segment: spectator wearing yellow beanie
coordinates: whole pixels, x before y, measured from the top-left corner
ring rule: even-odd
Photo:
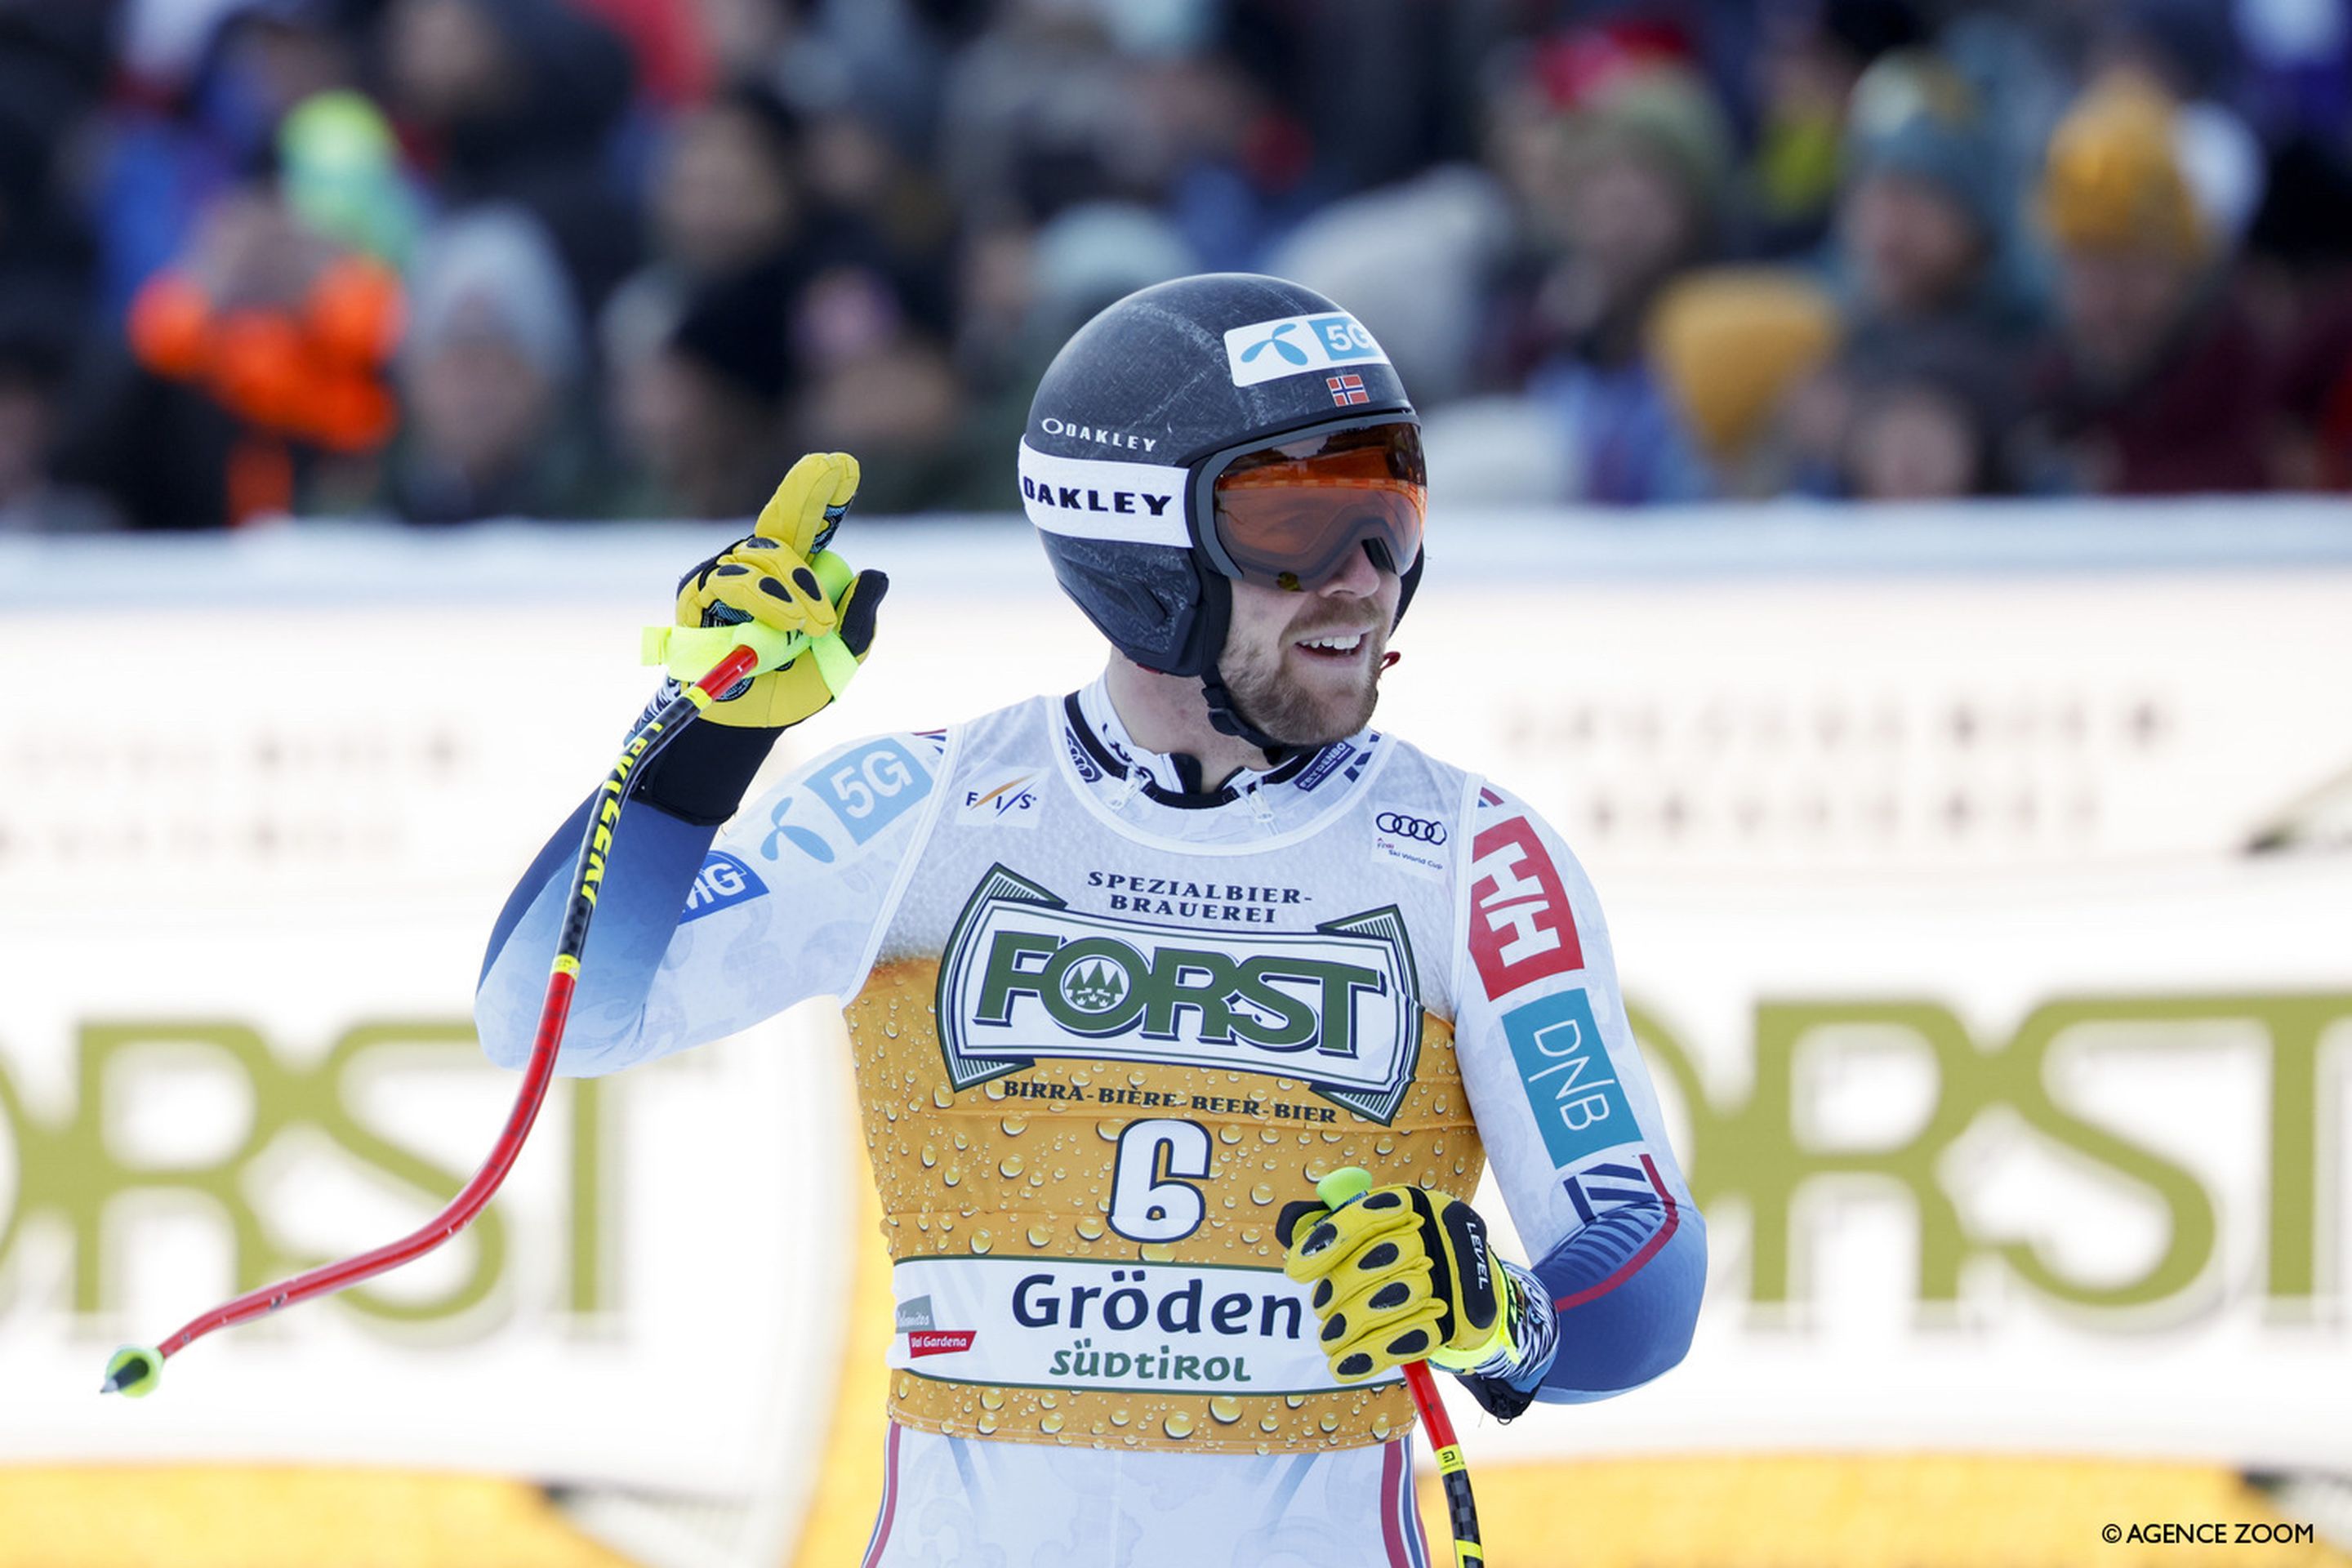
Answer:
[[[2252,327],[2227,296],[2226,256],[2200,215],[2179,153],[2174,104],[2160,89],[2136,75],[2118,74],[2091,86],[2053,132],[2033,205],[2057,258],[2060,353],[2044,376],[2048,401],[2060,411],[2060,437],[2075,447],[2090,488],[2118,494],[2267,489],[2270,371]]]

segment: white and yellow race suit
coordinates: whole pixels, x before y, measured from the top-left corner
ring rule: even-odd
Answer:
[[[1175,763],[1129,742],[1100,683],[1062,699],[1034,698],[944,731],[890,734],[832,752],[741,810],[723,834],[633,805],[609,858],[561,1070],[600,1074],[737,1032],[812,995],[845,997],[863,1127],[895,1278],[888,1477],[867,1563],[1347,1565],[1424,1562],[1403,1445],[1413,1410],[1399,1378],[1343,1387],[1329,1375],[1305,1291],[1285,1277],[1276,1216],[1342,1165],[1468,1197],[1490,1163],[1557,1326],[1556,1349],[1517,1374],[1520,1399],[1586,1401],[1631,1388],[1671,1366],[1686,1350],[1705,1269],[1705,1238],[1627,1025],[1597,898],[1553,831],[1506,792],[1371,730],[1199,795]],[[525,876],[494,934],[477,1010],[485,1049],[509,1066],[527,1056],[581,819],[574,816]]]

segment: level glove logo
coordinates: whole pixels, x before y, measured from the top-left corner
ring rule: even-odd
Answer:
[[[1412,1361],[1443,1357],[1441,1363],[1489,1353],[1501,1323],[1499,1268],[1492,1256],[1484,1222],[1469,1205],[1443,1194],[1394,1184],[1375,1188],[1334,1212],[1311,1200],[1287,1205],[1277,1225],[1277,1237],[1287,1250],[1284,1270],[1294,1280],[1312,1286],[1311,1303],[1320,1321],[1319,1342],[1337,1381],[1357,1384]]]
[[[760,514],[753,533],[687,574],[678,588],[676,620],[684,626],[731,626],[753,621],[782,632],[821,637],[835,631],[861,664],[872,645],[877,610],[888,586],[884,573],[860,572],[836,599],[829,597],[811,560],[830,542],[859,486],[857,459],[845,452],[805,455],[793,465]],[[704,721],[740,728],[781,729],[803,721],[826,706],[834,698],[813,657],[803,657],[738,684],[704,712]]]

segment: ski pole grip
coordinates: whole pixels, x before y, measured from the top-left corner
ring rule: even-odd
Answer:
[[[1329,1209],[1336,1211],[1360,1197],[1371,1188],[1372,1182],[1370,1173],[1362,1167],[1349,1166],[1330,1173],[1316,1184],[1318,1198]]]
[[[780,668],[810,650],[827,689],[838,694],[857,670],[856,660],[835,632],[812,638],[804,634],[780,631],[753,620],[735,625],[696,627],[663,626],[642,628],[640,662],[663,667],[682,684],[695,683],[737,647],[750,647],[760,658],[754,674]],[[856,572],[832,552],[818,552],[809,563],[829,601],[836,604],[856,580]]]

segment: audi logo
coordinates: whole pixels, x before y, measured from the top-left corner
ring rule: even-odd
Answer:
[[[1391,812],[1382,812],[1376,816],[1375,825],[1379,831],[1433,845],[1440,845],[1445,842],[1448,834],[1443,823]]]

